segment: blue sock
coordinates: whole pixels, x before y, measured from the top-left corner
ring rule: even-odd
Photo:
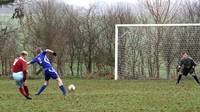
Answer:
[[[46,85],[41,85],[43,86],[39,89],[37,94],[34,95],[39,95],[46,87]]]
[[[63,95],[66,95],[66,91],[64,87],[64,85],[60,85],[62,86],[59,86],[60,90],[62,91]]]

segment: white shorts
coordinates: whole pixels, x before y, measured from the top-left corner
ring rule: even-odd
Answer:
[[[16,72],[18,73],[13,73],[13,79],[17,81],[21,81],[23,78],[23,72]]]
[[[13,73],[13,78],[16,82],[16,84],[18,88],[22,87],[24,83],[23,80],[23,72],[16,72],[18,73]]]

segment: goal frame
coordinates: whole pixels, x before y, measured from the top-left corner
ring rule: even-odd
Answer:
[[[119,28],[117,27],[150,27],[165,26],[200,26],[200,23],[187,23],[185,24],[115,24],[115,67],[114,76],[114,80],[118,80],[118,30]]]

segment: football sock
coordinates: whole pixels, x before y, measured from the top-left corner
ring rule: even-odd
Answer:
[[[62,91],[63,95],[66,95],[66,91],[64,87],[64,85],[60,85],[62,86],[59,86],[60,90]]]
[[[39,92],[34,95],[38,95],[41,94],[46,87],[46,85],[42,85],[42,87],[37,91]]]
[[[21,94],[26,97],[27,96],[28,96],[22,87],[21,87],[18,89]]]
[[[24,89],[27,95],[29,96],[29,92],[28,87],[27,85],[24,85]]]

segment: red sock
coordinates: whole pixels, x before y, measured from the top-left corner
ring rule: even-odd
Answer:
[[[24,85],[24,90],[29,97],[29,93],[28,86],[27,85]]]
[[[24,96],[28,96],[22,87],[20,89],[19,87],[19,92]]]

